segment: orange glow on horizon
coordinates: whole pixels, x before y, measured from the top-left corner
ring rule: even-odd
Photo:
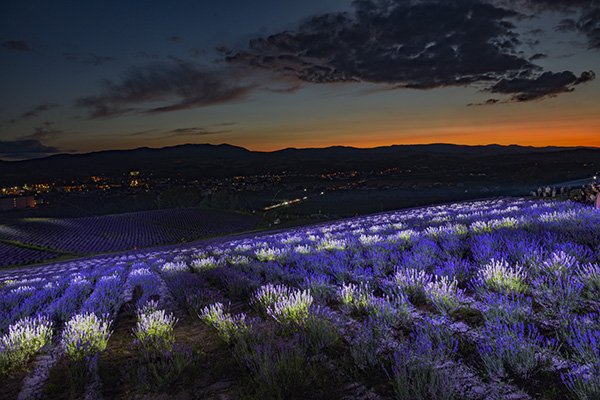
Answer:
[[[600,121],[589,119],[583,119],[578,121],[530,122],[526,123],[520,122],[491,125],[451,126],[439,127],[431,129],[424,128],[413,131],[376,128],[369,135],[362,135],[353,134],[352,130],[348,129],[348,134],[342,136],[337,132],[325,132],[321,135],[304,137],[293,141],[275,140],[271,142],[264,140],[260,143],[254,142],[250,139],[239,141],[240,145],[252,150],[261,151],[273,151],[288,147],[304,148],[311,147],[348,146],[360,148],[368,148],[381,146],[440,143],[463,145],[487,145],[491,144],[506,145],[515,145],[539,147],[555,146],[562,147],[591,147],[600,148]]]
[[[528,133],[517,134],[509,136],[501,133],[497,135],[486,136],[484,141],[481,137],[474,137],[470,135],[459,134],[442,136],[438,135],[398,136],[396,140],[390,140],[379,138],[375,138],[358,141],[345,141],[341,142],[337,141],[320,141],[316,143],[294,144],[279,146],[258,146],[238,144],[252,151],[275,151],[287,148],[322,148],[334,146],[345,146],[359,148],[368,148],[398,145],[454,144],[455,145],[477,146],[494,145],[513,145],[539,147],[548,147],[552,146],[561,147],[583,147],[600,148],[600,135],[589,136],[581,135],[574,137],[566,137],[558,135],[549,140],[547,136],[544,138],[532,137],[527,139]]]
[[[443,143],[462,145],[486,145],[490,144],[531,146],[538,147],[554,146],[571,147],[593,147],[600,148],[600,118],[588,116],[561,119],[556,116],[551,120],[502,120],[494,122],[487,120],[447,119],[445,124],[437,121],[406,120],[399,123],[395,122],[381,121],[377,124],[371,124],[372,119],[362,119],[358,121],[327,121],[314,124],[281,126],[276,124],[266,127],[240,129],[234,133],[221,135],[170,139],[164,138],[150,139],[141,145],[138,138],[126,137],[108,141],[97,142],[94,146],[85,146],[80,152],[87,152],[111,149],[119,150],[130,149],[146,146],[154,148],[173,146],[189,143],[200,144],[204,143],[219,144],[225,143],[255,151],[274,151],[286,148],[321,148],[333,146],[350,146],[360,148],[397,145]],[[76,143],[64,143],[59,147],[70,148],[76,147]]]

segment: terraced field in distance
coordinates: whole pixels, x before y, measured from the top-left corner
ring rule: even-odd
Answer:
[[[143,248],[166,244],[188,242],[203,238],[251,230],[256,227],[257,220],[251,216],[215,211],[184,208],[180,209],[156,210],[94,217],[74,218],[28,218],[15,223],[0,225],[0,267],[37,263],[60,257],[68,257]]]

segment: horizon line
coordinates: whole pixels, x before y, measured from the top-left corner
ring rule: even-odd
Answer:
[[[152,150],[160,150],[188,146],[211,146],[215,147],[222,146],[228,146],[243,149],[250,152],[261,153],[273,153],[288,150],[322,150],[336,148],[342,148],[364,150],[395,147],[424,146],[430,146],[439,145],[463,147],[488,147],[492,146],[505,147],[518,147],[536,149],[546,149],[550,148],[563,149],[587,149],[600,150],[600,146],[589,146],[583,145],[561,146],[554,145],[538,146],[514,143],[508,144],[491,143],[481,144],[469,144],[445,142],[413,143],[394,143],[387,145],[365,147],[339,144],[320,147],[285,147],[273,150],[260,150],[229,143],[219,143],[217,144],[205,142],[206,143],[184,143],[168,146],[157,147],[143,146],[121,149],[107,149],[77,152],[70,152],[68,151],[45,155],[37,157],[18,159],[7,159],[0,156],[0,161],[9,163],[45,159],[60,156],[69,156],[86,155],[109,152],[123,152],[141,150],[145,149]]]

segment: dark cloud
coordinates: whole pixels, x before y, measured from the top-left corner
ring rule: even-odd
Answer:
[[[487,0],[492,3],[503,6],[510,6],[523,7],[532,10],[538,11],[543,10],[566,11],[573,12],[583,7],[591,6],[595,0]]]
[[[167,38],[167,40],[173,43],[181,43],[185,40],[182,37],[178,36],[171,36]]]
[[[571,31],[578,32],[586,36],[588,40],[588,47],[592,49],[600,49],[600,3],[596,0],[572,0],[568,1],[552,0],[512,0],[511,3],[523,3],[533,9],[542,10],[555,10],[567,12],[571,15],[567,18],[563,19],[555,29],[561,32]]]
[[[187,137],[202,136],[222,134],[232,132],[232,129],[212,129],[209,127],[191,127],[187,128],[180,128],[169,130],[154,129],[135,132],[128,134],[127,136],[137,137],[138,136],[148,136],[156,139],[160,139],[176,137]],[[212,127],[226,127],[236,124],[234,123],[223,123],[221,124],[216,124],[210,126]]]
[[[330,13],[311,17],[294,29],[251,40],[247,49],[239,51],[220,49],[228,62],[276,72],[281,76],[292,77],[301,82],[319,83],[342,82],[367,82],[385,84],[393,88],[407,88],[426,89],[448,86],[464,86],[476,83],[486,84],[498,93],[512,94],[523,101],[573,90],[575,79],[556,79],[564,74],[545,73],[531,61],[545,57],[540,52],[528,59],[519,49],[522,43],[511,20],[526,17],[515,11],[486,2],[477,0],[451,2],[439,0],[355,0],[353,13]],[[536,91],[534,87],[522,90],[505,82],[520,82],[524,80],[531,86],[537,84],[543,85]]]
[[[556,30],[560,32],[564,32],[575,31],[578,29],[577,26],[577,21],[573,19],[569,18],[560,21],[560,23],[556,26]]]
[[[134,137],[139,136],[143,136],[152,134],[156,134],[157,132],[161,132],[157,129],[148,129],[150,130],[146,130],[138,131],[126,134],[126,136]]]
[[[162,56],[158,54],[154,53],[150,53],[143,51],[142,51],[135,53],[134,56],[140,58],[153,60],[157,60],[162,58]]]
[[[537,29],[533,29],[527,32],[526,33],[530,35],[536,35],[534,36],[542,35],[544,32],[544,30],[540,28],[535,28]]]
[[[131,69],[117,82],[105,80],[103,94],[81,98],[77,101],[77,105],[89,109],[91,118],[114,116],[133,111],[148,113],[159,113],[186,109],[230,102],[242,98],[252,90],[255,86],[242,83],[232,70],[226,69],[221,70],[207,69],[190,64],[180,63],[176,64],[156,64],[143,67],[136,67]],[[140,107],[148,104],[146,108]]]
[[[30,134],[22,137],[22,139],[32,139],[40,141],[48,139],[53,139],[60,135],[64,131],[58,130],[53,128],[53,122],[45,122],[39,126],[33,128],[33,132]]]
[[[469,103],[468,106],[476,106],[487,105],[491,105],[496,104],[501,102],[501,100],[493,98],[491,98],[481,103]]]
[[[578,77],[570,71],[559,72],[561,73],[546,72],[535,78],[523,78],[503,79],[492,86],[489,90],[493,93],[512,94],[511,100],[518,102],[530,101],[547,97],[552,97],[565,92],[570,92],[574,90],[574,86],[595,79],[595,74],[591,71],[584,72]]]
[[[2,42],[2,47],[9,50],[18,51],[31,51],[31,49],[27,42],[23,40],[10,40]]]
[[[166,132],[166,134],[162,137],[187,137],[202,136],[213,135],[229,133],[233,131],[229,129],[211,130],[206,128],[193,127],[191,128],[180,128],[171,130]]]
[[[531,70],[535,67],[515,52],[520,43],[511,23],[506,18],[519,16],[513,11],[474,1],[451,2],[439,1],[414,2],[405,0],[382,1],[360,0],[354,2],[355,14],[340,13],[324,14],[306,20],[294,31],[288,31],[250,41],[249,50],[230,54],[226,60],[273,70],[296,77],[302,81],[318,83],[360,81],[391,84],[401,87],[418,88],[464,85],[475,82],[494,80],[510,71]]]
[[[59,153],[61,151],[55,147],[43,145],[39,140],[29,139],[24,139],[22,140],[4,141],[0,141],[0,156],[7,158],[23,159],[26,158],[38,157],[48,155]]]
[[[17,117],[10,120],[11,124],[21,120],[24,120],[36,117],[41,113],[58,107],[58,104],[47,103],[43,103],[28,110],[24,112]]]
[[[537,53],[532,56],[528,58],[530,59],[528,60],[533,61],[546,58],[549,57],[546,54],[542,53]]]
[[[68,54],[64,54],[67,60],[74,62],[90,65],[99,66],[112,61],[116,60],[116,58],[109,56],[103,56],[90,53],[86,54],[70,53],[66,53]]]
[[[576,26],[578,30],[587,36],[588,40],[588,44],[589,48],[600,49],[600,6],[588,9],[584,12],[577,22]]]
[[[200,49],[193,47],[195,48],[190,48],[189,51],[191,57],[195,58],[206,54],[206,51],[202,49]]]

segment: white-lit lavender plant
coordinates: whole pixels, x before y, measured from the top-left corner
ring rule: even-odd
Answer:
[[[233,315],[225,311],[222,303],[214,303],[214,304],[204,307],[199,316],[204,321],[208,324],[214,327],[219,335],[225,342],[230,343],[234,340],[247,333],[249,329],[245,314]]]
[[[46,316],[37,316],[35,317],[26,317],[9,326],[7,333],[0,338],[0,373],[6,373],[25,366],[28,361],[50,343],[53,335],[53,324]]]

